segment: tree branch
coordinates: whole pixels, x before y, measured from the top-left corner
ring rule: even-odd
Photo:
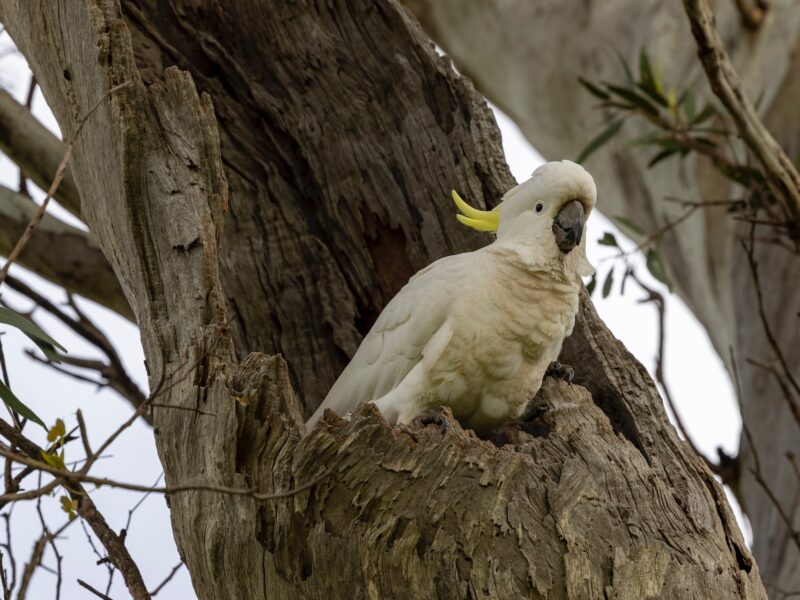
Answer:
[[[92,234],[66,224],[49,214],[45,214],[37,229],[37,234],[31,238],[24,251],[19,255],[19,264],[51,282],[104,306],[133,321],[133,314],[114,273]],[[35,215],[37,207],[29,198],[0,185],[0,255],[8,256],[17,241]]]
[[[124,82],[106,91],[92,106],[79,121],[64,150],[63,156],[57,167],[55,174],[49,186],[45,197],[21,236],[8,255],[7,259],[0,272],[0,284],[4,280],[10,267],[24,249],[33,233],[44,217],[47,205],[58,189],[66,174],[66,170],[76,142],[84,126],[89,118],[102,103],[115,92],[128,86],[130,82]]]
[[[771,186],[792,217],[796,236],[800,230],[800,176],[792,162],[760,120],[754,107],[744,93],[739,78],[726,53],[714,25],[714,16],[706,0],[684,0],[684,5],[698,48],[698,53],[712,89],[733,118],[744,141],[763,166]]]
[[[0,148],[20,169],[24,175],[45,190],[49,187],[65,151],[64,144],[33,116],[25,106],[17,102],[7,91],[0,89]],[[75,216],[80,218],[80,198],[75,184],[70,172],[66,172],[62,183],[53,197],[59,204]]]

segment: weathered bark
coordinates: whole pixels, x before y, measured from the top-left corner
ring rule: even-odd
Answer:
[[[636,65],[640,48],[646,48],[652,60],[663,68],[665,82],[702,93],[708,89],[681,3],[656,0],[605,0],[601,2],[495,2],[488,0],[468,4],[455,0],[405,0],[435,40],[476,83],[476,87],[512,117],[532,144],[546,157],[575,156],[602,127],[601,113],[592,108],[597,101],[578,85],[578,76],[594,81],[621,81],[623,76],[615,48],[630,65]],[[723,362],[730,368],[730,348],[734,349],[743,390],[742,416],[752,433],[765,481],[795,521],[800,511],[800,483],[785,453],[800,455],[800,439],[797,424],[772,373],[749,364],[747,358],[770,364],[776,359],[759,320],[755,289],[739,239],[747,236],[748,227],[733,221],[722,206],[700,211],[662,241],[660,248],[678,292],[706,329]],[[774,0],[757,30],[746,28],[735,2],[715,2],[717,27],[751,100],[759,99],[764,122],[795,163],[800,155],[800,122],[796,116],[800,89],[800,13],[794,0]],[[621,137],[587,161],[600,189],[599,207],[605,214],[626,216],[651,233],[673,220],[685,209],[663,200],[666,196],[708,201],[741,196],[706,160],[670,160],[648,170],[651,155],[625,143],[649,130],[630,118]],[[742,477],[735,489],[754,529],[754,549],[767,584],[783,590],[800,590],[799,554],[771,501],[750,473],[756,462],[744,437],[740,456]],[[800,268],[798,256],[776,245],[758,244],[757,254],[767,317],[796,379],[800,376],[800,347],[796,342]]]
[[[107,307],[129,319],[134,318],[114,273],[92,234],[63,223],[46,213],[17,262],[55,284]],[[0,255],[7,256],[16,244],[38,209],[31,199],[10,189],[0,186]]]
[[[64,147],[60,140],[35,118],[25,106],[18,103],[8,92],[0,89],[0,150],[18,165],[24,174],[41,188],[47,190],[52,182],[59,164],[63,158]],[[55,200],[74,215],[80,217],[80,199],[71,173],[68,169],[54,196]]]
[[[227,486],[256,486],[266,491],[292,488],[333,467],[332,475],[309,492],[271,503],[192,492],[169,497],[176,540],[201,598],[377,598],[382,597],[585,598],[765,598],[763,587],[719,486],[669,425],[652,381],[584,303],[568,352],[585,377],[587,389],[548,383],[538,399],[541,414],[528,432],[511,432],[508,445],[498,447],[453,424],[443,438],[434,429],[391,429],[369,405],[357,411],[350,423],[334,418],[304,436],[304,411],[316,405],[376,314],[412,271],[445,253],[474,248],[482,238],[458,229],[446,201],[446,190],[454,184],[478,201],[493,202],[513,183],[500,153],[499,136],[485,104],[423,37],[414,21],[393,1],[292,4],[262,0],[242,3],[126,2],[122,11],[115,0],[3,1],[0,16],[28,60],[63,130],[68,134],[87,107],[114,85],[131,81],[88,121],[76,150],[73,168],[86,219],[116,271],[138,319],[153,386],[164,404],[210,411],[216,416],[158,407],[154,414],[157,442],[168,485],[200,480]],[[252,351],[283,352],[287,363]],[[290,381],[297,381],[303,402],[294,395]]]

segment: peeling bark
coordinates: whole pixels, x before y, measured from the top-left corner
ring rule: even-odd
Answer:
[[[169,486],[192,481],[276,491],[294,488],[333,468],[333,475],[308,492],[270,503],[189,491],[169,497],[174,534],[200,598],[340,598],[431,597],[513,598],[767,597],[719,486],[669,425],[657,393],[645,371],[604,328],[586,299],[567,352],[585,366],[587,388],[548,382],[538,398],[538,419],[526,431],[510,430],[500,447],[453,423],[444,437],[435,429],[389,427],[370,405],[360,408],[349,422],[331,416],[307,434],[303,423],[384,303],[412,271],[443,254],[477,247],[481,237],[459,230],[444,199],[454,184],[476,201],[495,202],[512,183],[499,148],[499,136],[485,104],[423,37],[414,21],[393,1],[295,5],[263,0],[244,3],[123,2],[108,0],[0,1],[0,17],[27,58],[65,133],[105,90],[130,80],[87,124],[72,164],[87,220],[122,282],[141,328],[152,383],[166,405],[210,411],[216,416],[158,407],[154,415],[157,444]]]

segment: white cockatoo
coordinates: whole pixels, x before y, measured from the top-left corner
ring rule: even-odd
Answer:
[[[498,206],[489,212],[470,207],[453,191],[453,198],[461,213],[457,220],[477,230],[497,232],[494,242],[475,251],[442,258],[415,274],[387,305],[307,426],[311,428],[328,408],[343,416],[362,402],[374,402],[385,418],[393,424],[404,424],[430,409],[447,406],[464,426],[486,432],[517,418],[540,387],[548,366],[558,358],[565,337],[572,332],[578,307],[580,277],[594,273],[585,255],[585,222],[596,202],[596,187],[587,170],[570,161],[549,162],[537,169],[530,179],[507,192]]]

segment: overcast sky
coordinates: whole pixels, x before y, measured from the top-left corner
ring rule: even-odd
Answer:
[[[715,457],[718,445],[734,455],[738,445],[740,422],[731,385],[702,328],[679,300],[649,276],[639,260],[639,275],[667,296],[666,379],[691,436],[702,452]],[[24,357],[23,351],[33,345],[13,330],[2,337],[14,391],[50,425],[59,417],[74,425],[74,412],[81,407],[95,446],[130,415],[130,406],[112,393],[65,377]],[[163,497],[150,495],[135,512],[126,542],[149,587],[155,587],[179,561]],[[631,284],[622,297],[616,287],[607,299],[601,299],[598,288],[594,297],[598,311],[613,332],[652,373],[656,348],[656,315],[654,307],[637,303],[643,294]],[[153,484],[161,473],[150,428],[138,422],[109,449],[110,456],[98,464],[93,472],[143,484]],[[61,597],[68,600],[86,598],[88,593],[76,584],[77,576],[105,591],[107,568],[99,566],[79,522],[74,522],[65,533],[59,547],[63,555],[64,585]],[[137,329],[125,320],[85,300],[80,304],[115,343],[128,369],[143,389],[147,387]],[[508,119],[498,113],[507,159],[517,180],[525,180],[543,160]],[[30,554],[31,545],[41,530],[34,503],[19,504],[12,510],[12,541],[20,570]],[[29,74],[23,58],[8,51],[11,43],[4,32],[0,38],[0,84],[22,100],[27,89]],[[142,498],[141,494],[105,489],[93,491],[91,496],[116,531],[125,526],[129,510]],[[613,264],[611,250],[596,243],[605,231],[613,231],[620,241],[625,236],[596,211],[588,223],[589,257],[602,277]],[[88,348],[57,322],[37,313],[41,324],[75,356],[92,355]],[[167,598],[190,599],[194,597],[186,570],[182,569],[160,596]],[[55,576],[39,569],[28,597],[35,600],[52,597]],[[58,302],[65,300],[59,290],[15,265],[12,272]],[[56,530],[67,517],[58,507],[58,495],[42,500],[42,509],[51,528]],[[19,171],[0,154],[0,184],[16,189]],[[35,115],[58,134],[57,126],[38,91],[32,104]],[[15,308],[26,309],[30,306],[6,287],[2,296]],[[110,594],[114,599],[128,596],[118,573]],[[56,565],[53,553],[48,549],[44,563],[49,567]],[[56,215],[74,222],[69,215],[55,207]],[[603,210],[603,189],[599,190],[598,207]],[[32,187],[37,201],[45,194]],[[6,533],[0,525],[0,544]],[[76,448],[73,459],[81,457]],[[28,434],[38,435],[32,428]]]

